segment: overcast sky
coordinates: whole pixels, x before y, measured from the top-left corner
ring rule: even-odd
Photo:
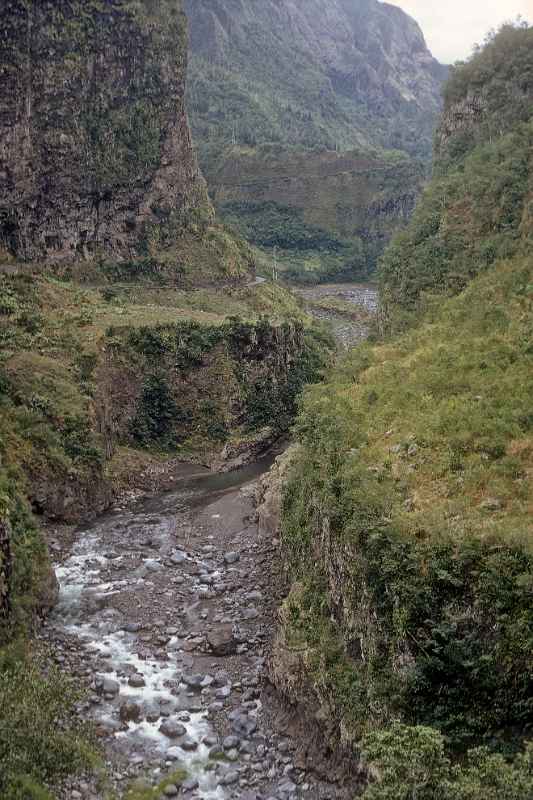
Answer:
[[[443,63],[452,63],[457,60],[466,58],[471,54],[473,43],[481,43],[487,31],[492,27],[496,27],[503,22],[521,15],[533,24],[533,0],[444,0],[388,0],[392,4],[397,5],[416,19],[421,26],[433,55]]]

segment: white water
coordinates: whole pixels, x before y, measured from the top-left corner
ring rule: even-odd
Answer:
[[[159,729],[163,717],[152,723],[146,719],[127,723],[127,728],[114,734],[117,741],[126,744],[127,750],[133,753],[155,751],[172,763],[172,768],[180,767],[199,782],[198,796],[207,800],[222,800],[224,793],[211,771],[206,770],[209,749],[202,741],[211,733],[206,712],[189,712],[190,718],[179,709],[177,696],[193,699],[194,695],[179,678],[181,674],[174,650],[164,662],[143,659],[137,654],[138,642],[136,636],[121,629],[109,630],[121,624],[101,610],[87,616],[84,606],[85,600],[109,597],[131,582],[124,580],[111,581],[102,579],[102,572],[111,565],[122,561],[122,556],[108,558],[100,554],[106,547],[96,534],[86,534],[76,545],[70,557],[56,572],[60,587],[59,601],[54,616],[55,626],[78,637],[89,654],[98,654],[107,662],[107,669],[101,676],[118,682],[120,689],[117,699],[95,706],[94,717],[101,722],[117,721],[120,704],[128,699],[143,707],[156,708],[164,704],[174,707],[179,721],[187,731],[186,736],[198,743],[197,749],[190,751],[181,748],[179,742],[183,737],[173,740],[164,735]],[[128,685],[128,676],[134,674],[143,676],[146,686],[138,688]],[[143,566],[157,563],[159,559],[152,558],[143,560]],[[177,641],[175,637],[169,644],[175,645]],[[136,577],[135,582],[144,580]]]

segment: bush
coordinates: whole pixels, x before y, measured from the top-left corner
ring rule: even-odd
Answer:
[[[45,674],[32,655],[23,651],[21,647],[12,645],[9,649],[0,650],[0,794],[3,800],[52,800],[53,795],[44,787],[95,763],[95,756],[88,743],[85,732],[76,721],[75,705],[80,696],[71,682],[54,669],[49,669]]]
[[[414,728],[395,723],[391,728],[368,735],[362,743],[363,755],[373,774],[374,782],[364,791],[364,800],[530,800],[533,796],[533,743],[511,761],[507,761],[500,755],[491,753],[488,749],[480,748],[470,751],[464,763],[452,765],[445,753],[445,740],[437,730],[419,726]]]
[[[175,400],[171,389],[165,377],[159,373],[150,376],[145,380],[141,395],[138,401],[136,412],[129,425],[130,432],[134,440],[143,446],[156,445],[165,448],[175,447],[180,438],[179,427],[187,425],[192,420],[189,412],[181,411]]]

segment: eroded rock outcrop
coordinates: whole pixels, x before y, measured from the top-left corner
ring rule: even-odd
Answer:
[[[73,261],[105,253],[125,257],[148,254],[150,247],[170,245],[191,212],[210,216],[212,212],[192,148],[184,102],[187,45],[186,22],[179,0],[163,0],[155,5],[124,0],[68,0],[41,1],[5,0],[0,21],[2,96],[0,100],[0,248],[22,260]]]

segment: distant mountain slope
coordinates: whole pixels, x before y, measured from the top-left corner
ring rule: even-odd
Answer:
[[[418,24],[398,8],[372,0],[331,0],[326,6],[319,0],[185,0],[190,23],[191,54],[189,72],[188,104],[192,128],[202,167],[219,214],[246,235],[259,228],[261,236],[249,237],[252,243],[266,248],[276,246],[292,277],[364,277],[374,270],[377,258],[393,232],[403,225],[410,215],[422,185],[422,170],[418,162],[429,162],[435,121],[441,106],[441,86],[447,70],[431,56]],[[312,161],[313,181],[304,167],[305,179],[298,187],[278,182],[279,175],[294,175],[294,167]],[[371,174],[360,175],[353,165],[362,159],[372,161]],[[300,238],[302,222],[313,225],[312,235]],[[280,212],[292,231],[280,234]],[[403,151],[404,159],[386,153],[391,150]],[[274,215],[265,200],[279,207]],[[260,191],[250,190],[250,183],[262,186]],[[400,183],[404,189],[400,203],[398,193]],[[318,248],[310,240],[322,242]]]
[[[249,0],[186,0],[185,6],[190,22],[192,58],[190,73],[190,106],[194,133],[198,141],[237,141],[244,144],[278,141],[289,144],[347,149],[364,145],[399,148],[418,156],[430,156],[434,119],[440,108],[440,89],[447,70],[432,57],[417,23],[397,7],[371,0],[305,0]]]

